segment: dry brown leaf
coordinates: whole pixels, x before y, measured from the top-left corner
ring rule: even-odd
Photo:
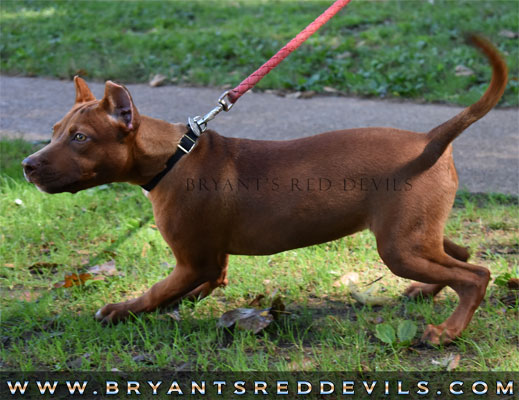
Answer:
[[[135,356],[132,359],[134,362],[139,363],[151,365],[155,363],[156,358],[154,354],[139,354]]]
[[[507,283],[507,285],[508,289],[513,290],[519,290],[519,279],[517,278],[510,278]]]
[[[4,266],[8,268],[15,268],[15,264],[9,263],[5,263]]]
[[[313,369],[314,365],[314,361],[308,358],[304,358],[300,361],[293,361],[288,364],[288,370],[291,371],[304,371],[308,370]]]
[[[164,84],[167,78],[167,77],[161,74],[157,74],[150,80],[149,85],[152,87],[156,87],[160,86]]]
[[[504,29],[499,32],[499,35],[506,38],[513,39],[519,38],[519,32],[515,32],[508,30]]]
[[[352,53],[348,51],[344,51],[346,52],[341,53],[336,56],[336,58],[340,60],[344,59],[349,58],[352,56]]]
[[[73,274],[67,275],[65,276],[65,280],[54,284],[54,288],[61,288],[59,287],[69,288],[73,286],[77,286],[82,285],[88,280],[92,279],[92,275],[88,273],[84,273],[82,274]]]
[[[246,318],[239,319],[236,323],[236,327],[240,329],[245,330],[251,331],[256,334],[268,326],[272,322],[274,318],[268,310],[256,310],[258,312]]]
[[[165,314],[168,316],[172,319],[178,322],[179,321],[181,321],[181,317],[179,311],[177,310],[175,310],[173,311]]]
[[[449,353],[448,355],[438,360],[432,359],[431,362],[432,364],[447,368],[456,358],[456,355],[452,353]]]
[[[447,371],[451,371],[457,368],[459,364],[459,362],[461,358],[460,354],[456,354],[449,363],[447,367]]]
[[[260,307],[262,302],[265,298],[265,295],[261,294],[258,294],[249,304],[249,306],[254,307]]]
[[[148,250],[150,247],[150,245],[149,244],[145,242],[142,249],[141,254],[141,258],[145,258]]]
[[[329,93],[337,93],[340,91],[335,88],[327,86],[324,86],[323,89],[324,92]]]
[[[30,273],[35,274],[43,274],[45,270],[47,270],[54,273],[59,265],[56,263],[38,262],[28,267]]]
[[[81,356],[73,360],[69,361],[66,363],[69,368],[73,370],[81,370],[81,368],[86,369],[90,366],[89,358],[90,360],[91,355],[90,353],[86,353]]]
[[[90,268],[89,268],[87,272],[94,275],[100,275],[111,276],[120,275],[116,268],[116,265],[114,260],[112,260],[100,265],[96,265]]]
[[[217,326],[222,327],[230,328],[235,325],[238,328],[244,330],[249,330],[256,334],[269,325],[274,319],[272,315],[269,311],[269,309],[259,310],[255,309],[237,308],[223,314],[218,322]]]
[[[41,290],[18,290],[14,289],[16,290],[7,290],[6,293],[9,298],[14,299],[15,299],[27,302],[31,302],[37,299],[41,296],[43,291]]]
[[[469,76],[474,75],[474,72],[469,68],[465,66],[461,65],[457,65],[455,68],[455,75],[458,76]]]
[[[507,295],[500,298],[500,301],[505,305],[510,308],[516,308],[519,303],[519,292],[515,291],[510,291]]]
[[[270,312],[276,321],[277,320],[278,320],[282,314],[286,314],[287,313],[285,310],[285,306],[281,298],[281,296],[277,295],[276,295],[272,301],[271,304],[270,308]]]
[[[308,99],[313,97],[317,94],[316,93],[315,91],[303,91],[305,92],[300,92],[300,96],[298,98],[304,99]]]
[[[362,304],[371,306],[384,305],[391,303],[393,299],[389,297],[381,296],[375,296],[371,294],[373,287],[363,292],[359,291],[357,287],[354,283],[350,282],[348,286],[351,296],[357,301]]]
[[[355,272],[348,272],[340,277],[338,280],[333,283],[333,287],[348,286],[350,282],[355,283],[359,282],[359,274]]]

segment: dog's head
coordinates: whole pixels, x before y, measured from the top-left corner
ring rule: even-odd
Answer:
[[[125,87],[109,81],[106,83],[104,96],[100,101],[95,98],[83,79],[76,76],[74,80],[76,91],[75,104],[62,120],[54,125],[51,143],[22,161],[25,178],[34,184],[41,190],[48,193],[75,192],[101,184],[123,180],[128,173],[132,163],[132,144],[140,124],[140,117],[129,92]]]

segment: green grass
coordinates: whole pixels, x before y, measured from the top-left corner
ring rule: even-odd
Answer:
[[[372,234],[364,232],[333,242],[265,257],[232,256],[230,261],[228,286],[202,301],[182,303],[180,307],[181,322],[177,322],[164,313],[151,313],[114,326],[101,326],[92,316],[104,304],[134,297],[168,274],[174,258],[153,224],[150,204],[137,187],[120,183],[91,189],[75,194],[46,195],[24,181],[18,162],[35,149],[23,141],[0,141],[0,283],[1,297],[0,350],[1,370],[147,370],[168,369],[237,371],[325,370],[414,370],[429,371],[446,369],[433,363],[453,353],[461,355],[460,370],[519,370],[518,333],[517,329],[518,307],[505,307],[500,299],[508,294],[506,289],[491,282],[485,299],[471,323],[454,345],[446,348],[428,349],[415,346],[388,346],[375,337],[376,325],[384,321],[395,327],[403,320],[413,320],[418,328],[417,339],[428,323],[439,323],[449,315],[458,301],[450,289],[441,293],[437,301],[406,301],[400,295],[408,283],[392,275],[379,259]],[[494,278],[518,268],[517,197],[504,195],[474,195],[460,193],[446,230],[448,237],[471,247],[474,262],[489,267]],[[289,313],[257,335],[237,330],[230,332],[216,327],[220,314],[237,307],[245,307],[256,295],[276,292],[281,295]],[[392,298],[391,304],[381,307],[366,307],[355,302],[344,288],[333,287],[333,283],[348,271],[358,271],[362,285],[381,277],[375,285],[376,291]],[[86,272],[88,267],[115,259],[117,269],[125,276],[115,276],[80,287],[53,288],[66,274]]]
[[[0,68],[4,74],[55,77],[69,79],[76,74],[98,81],[111,79],[123,82],[145,82],[158,73],[167,76],[170,83],[204,86],[232,87],[254,71],[325,9],[332,1],[283,1],[249,0],[225,1],[23,1],[3,0],[0,4],[0,29],[2,36],[0,47]],[[419,101],[453,103],[467,105],[476,101],[488,85],[491,71],[485,58],[463,42],[465,32],[479,31],[492,40],[506,57],[510,68],[510,81],[500,105],[518,105],[519,50],[517,40],[503,36],[502,31],[519,32],[519,3],[513,0],[475,1],[392,1],[376,2],[355,0],[304,44],[258,85],[260,89],[323,91],[323,87],[332,87],[348,95],[413,99]],[[471,77],[455,76],[455,69],[460,64],[476,72]]]

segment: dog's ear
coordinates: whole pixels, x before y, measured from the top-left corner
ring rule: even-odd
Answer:
[[[89,88],[84,80],[78,76],[74,76],[74,82],[76,90],[76,96],[75,103],[81,103],[95,100],[95,97]]]
[[[100,105],[107,113],[120,122],[124,130],[128,132],[134,131],[138,129],[140,122],[140,116],[134,104],[131,96],[128,90],[123,86],[110,81],[106,81],[104,96],[100,103]]]

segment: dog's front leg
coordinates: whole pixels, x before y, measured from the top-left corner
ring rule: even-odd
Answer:
[[[96,318],[104,323],[117,322],[125,319],[131,314],[137,314],[143,312],[150,312],[160,307],[164,307],[177,302],[187,295],[191,296],[198,288],[203,289],[207,286],[205,283],[212,280],[199,268],[195,268],[188,265],[177,265],[167,278],[155,284],[141,296],[128,301],[106,305],[96,312]]]

